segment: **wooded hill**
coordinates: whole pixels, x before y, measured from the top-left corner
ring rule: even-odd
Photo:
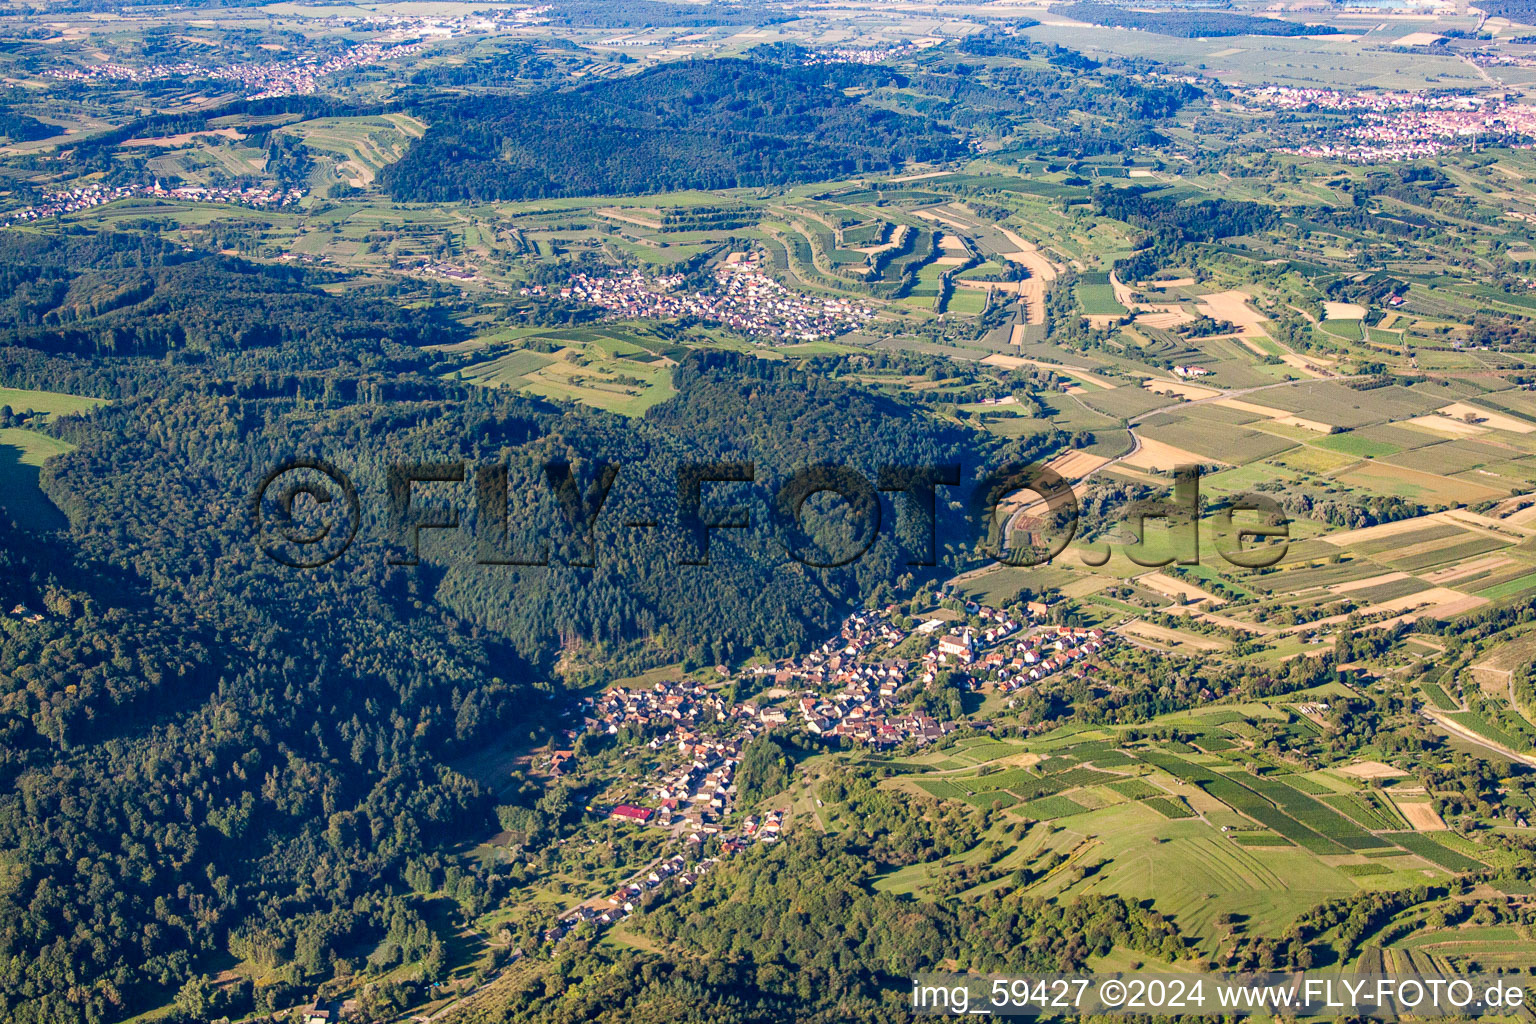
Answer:
[[[962,140],[926,119],[882,109],[845,94],[844,88],[872,86],[890,77],[888,69],[786,65],[733,59],[672,63],[629,77],[517,98],[490,96],[430,102],[418,112],[433,125],[400,161],[385,169],[380,180],[394,198],[406,201],[482,201],[784,184],[899,169],[909,162],[949,159],[964,151]]]

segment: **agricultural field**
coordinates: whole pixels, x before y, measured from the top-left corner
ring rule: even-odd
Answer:
[[[406,114],[389,114],[376,117],[350,118],[317,118],[281,128],[278,132],[300,139],[306,147],[325,156],[330,166],[317,168],[311,180],[338,181],[353,189],[367,189],[372,185],[379,171],[400,159],[411,143],[425,132],[426,124]]]
[[[55,392],[10,388],[0,388],[0,408],[9,408],[17,416],[32,412],[40,414],[43,422],[56,416],[83,413],[105,403],[100,399]]]
[[[552,331],[519,338],[507,354],[472,363],[453,374],[455,378],[475,385],[519,390],[557,400],[570,401],[629,416],[638,416],[675,393],[671,385],[671,359],[660,353],[671,347],[645,335],[626,335],[621,329]],[[491,341],[492,349],[501,346]]]
[[[1159,906],[1180,906],[1177,886],[1155,866],[1195,857],[1227,880],[1219,910],[1252,906],[1267,914],[1285,914],[1324,891],[1374,890],[1412,874],[1480,870],[1474,850],[1409,830],[1394,804],[1364,784],[1369,779],[1403,774],[1378,763],[1317,775],[1253,770],[1252,736],[1287,722],[1293,730],[1303,723],[1284,704],[1267,702],[1198,715],[1169,716],[1153,724],[1187,736],[1181,743],[1137,742],[1116,749],[1114,741],[1050,739],[1024,744],[1023,751],[1041,758],[1030,770],[1001,766],[978,773],[905,776],[900,786],[914,785],[937,798],[993,807],[1034,821],[1065,819],[1067,828],[1109,865],[1107,874],[1094,875],[1081,891],[1113,891],[1157,900]],[[1019,746],[970,745],[967,760],[990,752],[1017,763]],[[1003,791],[1028,798],[1018,803],[989,800],[988,794]],[[1183,909],[1199,919],[1208,912],[1190,905]]]
[[[1100,272],[1081,275],[1075,289],[1077,299],[1084,316],[1117,316],[1125,314],[1128,309],[1118,301],[1114,289],[1110,286],[1109,273]]]

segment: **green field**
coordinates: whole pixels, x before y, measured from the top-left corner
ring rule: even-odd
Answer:
[[[1468,730],[1513,750],[1531,750],[1531,744],[1526,740],[1509,732],[1474,711],[1451,712],[1446,717]]]
[[[1111,783],[1106,787],[1130,799],[1142,799],[1164,795],[1163,791],[1139,778],[1120,782]]]
[[[1081,275],[1076,286],[1076,294],[1081,311],[1086,315],[1098,315],[1119,316],[1129,312],[1116,298],[1107,273],[1086,273]]]
[[[48,391],[17,389],[0,387],[0,406],[9,406],[16,415],[29,410],[45,414],[49,419],[53,416],[84,412],[103,404],[104,400],[100,399]]]
[[[575,402],[627,416],[637,416],[675,394],[670,366],[659,360],[646,345],[660,347],[656,340],[628,335],[619,327],[602,329],[569,329],[527,336],[557,349],[551,353],[518,348],[495,358],[471,364],[452,375],[479,386],[511,388],[553,399]]]
[[[1485,865],[1450,849],[1431,838],[1429,834],[1416,832],[1391,833],[1392,841],[1428,861],[1453,872],[1462,872],[1480,870]]]
[[[285,127],[279,131],[298,137],[311,149],[334,158],[336,177],[354,187],[364,188],[371,185],[382,168],[400,159],[411,141],[421,136],[427,128],[424,123],[403,113],[376,116],[316,118]]]
[[[1071,833],[1095,839],[1094,856],[1108,862],[1097,874],[1071,887],[1070,893],[1115,893],[1131,899],[1151,899],[1158,912],[1171,916],[1185,935],[1196,936],[1201,951],[1214,950],[1219,931],[1213,921],[1223,913],[1244,914],[1253,930],[1266,934],[1283,931],[1298,915],[1325,900],[1354,893],[1358,887],[1349,877],[1294,846],[1245,846],[1234,838],[1242,834],[1223,834],[1195,818],[1169,819],[1135,801],[1073,817],[1063,822]]]
[[[1181,799],[1158,796],[1145,800],[1144,804],[1166,818],[1173,819],[1191,818],[1195,815]]]
[[[1084,812],[1088,809],[1064,796],[1050,796],[1019,805],[1013,812],[1035,820],[1048,820],[1076,815]]]
[[[45,495],[39,486],[39,471],[45,460],[72,450],[72,445],[31,430],[16,428],[0,428],[0,507],[6,515],[22,526],[37,529],[57,529],[67,525],[64,516]]]
[[[1371,440],[1351,431],[1321,438],[1311,443],[1317,447],[1361,458],[1393,455],[1402,449],[1398,446],[1384,442]]]

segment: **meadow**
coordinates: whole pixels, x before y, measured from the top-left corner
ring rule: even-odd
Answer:
[[[10,519],[23,527],[42,530],[62,528],[68,524],[60,510],[46,497],[39,484],[40,470],[45,460],[72,450],[72,445],[32,430],[13,428],[0,428],[0,507]]]

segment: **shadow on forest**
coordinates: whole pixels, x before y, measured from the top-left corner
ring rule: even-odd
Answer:
[[[0,507],[6,516],[24,528],[38,530],[54,530],[68,527],[67,519],[42,491],[39,484],[40,467],[22,462],[26,451],[15,445],[0,442]]]

